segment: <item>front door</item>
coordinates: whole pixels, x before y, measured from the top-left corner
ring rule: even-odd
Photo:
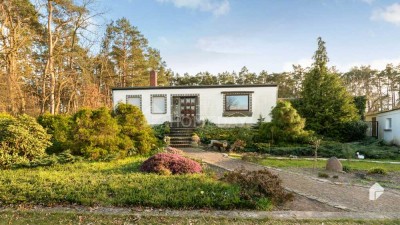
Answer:
[[[196,123],[196,97],[180,97],[180,126],[183,127],[194,127]]]
[[[377,129],[378,127],[377,125],[378,123],[376,119],[376,117],[372,117],[372,125],[371,123],[372,127],[372,131],[371,136],[374,137],[378,137]]]

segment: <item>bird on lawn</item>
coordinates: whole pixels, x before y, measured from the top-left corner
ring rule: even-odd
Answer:
[[[358,160],[359,159],[363,159],[366,157],[358,152],[356,152]]]

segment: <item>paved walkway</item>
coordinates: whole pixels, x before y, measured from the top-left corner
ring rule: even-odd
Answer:
[[[369,189],[365,187],[343,184],[336,184],[326,180],[313,178],[308,176],[278,169],[267,168],[280,176],[283,182],[283,186],[288,190],[311,199],[313,199],[331,206],[349,211],[358,212],[370,212],[385,213],[396,212],[400,214],[400,195],[387,189],[376,201],[369,201]],[[183,148],[182,150],[190,157],[200,159],[204,162],[229,170],[234,170],[243,167],[248,170],[256,170],[265,169],[266,167],[241,160],[225,157],[222,153],[206,151],[194,148]]]

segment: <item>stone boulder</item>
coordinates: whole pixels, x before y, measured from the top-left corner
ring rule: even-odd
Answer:
[[[327,162],[326,166],[326,170],[331,171],[337,172],[341,172],[343,171],[343,167],[340,161],[335,157],[331,157]]]

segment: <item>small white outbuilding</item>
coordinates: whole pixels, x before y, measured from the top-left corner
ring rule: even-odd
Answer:
[[[383,140],[387,143],[398,145],[400,145],[400,109],[392,109],[392,110],[381,112],[376,114],[376,120],[378,124],[378,139]]]

